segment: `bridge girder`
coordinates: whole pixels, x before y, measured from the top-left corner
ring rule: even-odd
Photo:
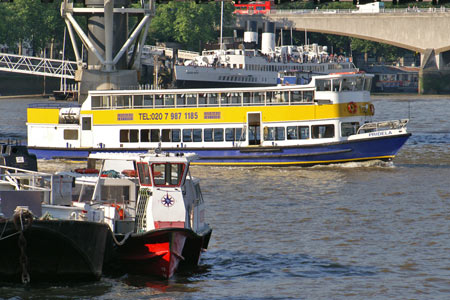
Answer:
[[[275,14],[270,14],[263,16],[251,15],[253,16],[238,16],[238,27],[244,27],[246,20],[255,20],[261,23],[265,21],[275,22],[278,28],[292,28],[296,30],[306,30],[310,32],[316,32],[353,37],[392,45],[414,51],[424,53],[429,49],[433,49],[436,55],[450,50],[450,40],[448,34],[450,31],[450,12],[442,12],[438,11],[434,12],[418,13],[372,13],[368,14],[356,13],[337,13],[333,14],[315,13],[306,14],[284,13],[279,11]]]

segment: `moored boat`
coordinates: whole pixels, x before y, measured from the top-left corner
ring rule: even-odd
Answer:
[[[89,160],[98,160],[102,162],[97,179],[90,177],[95,187],[92,191],[91,203],[105,210],[104,221],[109,224],[114,234],[115,243],[111,244],[110,255],[106,262],[105,269],[110,270],[115,270],[167,278],[172,277],[179,267],[191,268],[197,266],[202,252],[207,249],[212,230],[205,221],[205,206],[198,180],[191,176],[189,170],[190,162],[197,158],[195,154],[119,153],[98,153],[89,155]],[[79,183],[83,181],[87,184],[89,180],[80,178]]]
[[[66,204],[71,202],[72,179],[65,177],[4,166],[0,167],[0,280],[12,281],[25,283],[43,281],[51,282],[58,281],[70,281],[77,280],[82,281],[97,280],[101,278],[106,242],[112,233],[107,225],[97,221],[92,217],[94,210],[89,213],[69,208]],[[66,217],[55,218],[59,211],[60,216],[66,211]],[[53,211],[54,215],[50,216],[49,211]]]
[[[164,152],[196,152],[200,159],[192,163],[207,165],[309,165],[371,160],[392,160],[410,136],[406,129],[408,120],[374,121],[375,108],[370,99],[370,91],[373,75],[357,72],[342,72],[327,75],[313,76],[308,83],[300,85],[294,84],[252,88],[90,91],[86,101],[79,107],[69,106],[59,107],[39,104],[28,107],[28,148],[40,158],[86,158],[90,152],[145,151],[161,146]]]

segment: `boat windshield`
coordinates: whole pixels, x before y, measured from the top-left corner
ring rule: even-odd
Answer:
[[[164,187],[175,187],[181,185],[184,172],[185,164],[181,163],[153,163],[151,166],[152,170],[153,178],[155,186]]]

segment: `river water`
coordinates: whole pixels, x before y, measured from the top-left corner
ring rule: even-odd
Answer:
[[[411,118],[408,129],[413,135],[392,163],[372,162],[302,168],[297,167],[275,168],[249,168],[191,167],[192,174],[202,179],[202,188],[207,207],[207,218],[214,229],[208,251],[203,255],[200,266],[195,272],[177,275],[169,281],[159,281],[139,276],[105,277],[94,283],[33,284],[27,287],[15,284],[0,283],[0,299],[250,299],[450,299],[450,97],[389,95],[373,97],[377,120]],[[26,105],[43,99],[0,100],[0,139],[10,137],[26,139]],[[40,170],[52,170],[57,167],[71,168],[58,162],[39,161]]]

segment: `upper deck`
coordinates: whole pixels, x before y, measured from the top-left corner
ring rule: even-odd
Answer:
[[[314,76],[309,84],[303,85],[293,85],[266,87],[240,88],[188,89],[144,90],[90,91],[88,98],[82,106],[82,110],[127,109],[159,108],[208,107],[251,106],[293,105],[306,104],[329,104],[354,101],[367,101],[367,97],[362,97],[362,93],[369,94],[373,75],[357,73],[350,74],[339,74],[319,76]]]

